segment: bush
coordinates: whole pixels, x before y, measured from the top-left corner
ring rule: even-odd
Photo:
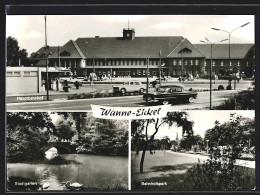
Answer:
[[[229,84],[226,88],[226,90],[231,90],[232,88],[231,84],[230,86]]]
[[[88,93],[84,95],[85,100],[86,99],[93,98],[93,94],[89,93]]]
[[[94,98],[100,98],[104,97],[104,93],[102,93],[98,92],[94,94]]]
[[[218,88],[218,90],[224,90],[224,86],[223,85],[219,85]]]
[[[186,176],[184,180],[185,185],[185,189],[190,190],[239,190],[250,189],[254,188],[254,184],[253,180],[255,180],[250,177],[249,170],[244,167],[234,166],[234,164],[229,162],[226,158],[222,159],[218,158],[210,158],[206,162],[202,164],[200,163],[188,170]]]
[[[214,108],[214,109],[225,110],[254,110],[255,108],[255,91],[253,90],[245,90],[240,92],[234,96],[224,101],[221,105]]]
[[[83,93],[79,95],[80,100],[81,99],[84,99],[85,97],[85,93]]]
[[[74,99],[74,95],[72,94],[70,95],[68,95],[68,100]]]

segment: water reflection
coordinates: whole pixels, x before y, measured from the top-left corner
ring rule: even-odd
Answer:
[[[17,188],[23,190],[27,190],[29,189],[20,188],[16,185],[9,179],[14,178],[11,180],[25,180],[25,183],[29,181],[40,183],[45,183],[49,182],[50,184],[47,190],[66,190],[65,184],[68,180],[72,183],[76,182],[82,184],[85,189],[97,189],[95,190],[105,189],[110,186],[114,185],[116,181],[117,182],[122,183],[127,190],[128,176],[128,161],[127,157],[103,156],[94,155],[72,154],[67,155],[60,155],[64,158],[68,160],[73,160],[79,162],[80,164],[57,165],[41,164],[33,164],[33,161],[29,164],[23,163],[8,163],[7,166],[8,167],[7,174],[8,178],[10,181],[8,186],[9,190],[17,190]]]

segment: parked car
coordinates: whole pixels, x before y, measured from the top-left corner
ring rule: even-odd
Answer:
[[[123,95],[127,92],[133,92],[137,91],[141,93],[143,93],[146,88],[146,84],[143,84],[139,81],[127,81],[129,82],[124,82],[123,85],[119,85],[113,86],[113,92],[115,93],[119,92]]]
[[[148,94],[144,94],[142,99],[146,100],[146,96],[148,101],[149,102],[158,102],[163,104],[167,104],[179,101],[185,101],[191,103],[197,98],[198,93],[193,91],[185,91],[183,86],[181,85],[166,85],[156,88],[154,92],[149,92]]]

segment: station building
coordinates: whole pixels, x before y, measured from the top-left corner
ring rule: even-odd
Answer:
[[[181,36],[162,36],[140,37],[135,37],[135,29],[123,29],[123,37],[105,37],[79,38],[76,40],[70,40],[63,46],[48,47],[48,53],[52,54],[48,56],[48,65],[51,67],[58,67],[69,68],[74,76],[88,76],[93,72],[100,76],[104,74],[119,77],[146,77],[147,62],[150,76],[159,76],[159,67],[161,67],[161,74],[165,76],[172,76],[177,77],[181,75],[186,76],[190,74],[194,76],[197,75],[208,75],[211,62],[211,48],[210,44],[193,44],[187,39]],[[231,44],[231,63],[229,63],[229,48],[228,44],[217,44],[213,46],[213,63],[212,65],[214,74],[225,75],[230,75],[235,66],[248,77],[252,76],[254,69],[254,44]],[[33,66],[46,66],[45,53],[44,46],[30,56],[30,63]]]

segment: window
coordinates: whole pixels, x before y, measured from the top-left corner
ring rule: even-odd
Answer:
[[[179,60],[179,65],[182,65],[182,60]]]
[[[232,62],[230,60],[230,66],[232,66]]]
[[[240,61],[238,61],[237,66],[240,66]]]
[[[193,65],[193,60],[190,60],[190,65]]]
[[[188,63],[187,59],[186,61],[185,59],[185,65],[189,64]]]
[[[246,63],[246,66],[249,66],[248,60]]]
[[[6,74],[7,78],[8,77],[12,76],[13,72],[7,71]]]
[[[176,60],[173,60],[173,65],[176,65]]]
[[[207,64],[206,59],[204,62],[204,66],[208,65]]]
[[[221,60],[221,66],[225,65],[224,64],[223,60],[222,62]]]
[[[215,61],[213,61],[212,64],[212,66],[215,66]]]
[[[197,60],[195,60],[195,65],[198,65],[199,63],[199,61]]]
[[[144,68],[143,73],[143,75],[146,75],[146,70]]]
[[[13,73],[13,77],[14,76],[20,77],[21,76],[21,72],[19,71],[14,71]]]

